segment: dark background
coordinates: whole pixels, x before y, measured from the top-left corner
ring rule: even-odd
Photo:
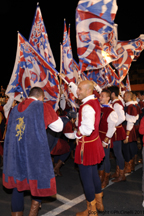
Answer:
[[[0,83],[5,89],[8,84],[14,67],[17,45],[17,30],[28,40],[37,5],[37,1],[33,0],[18,1],[14,0],[3,0],[0,5],[1,10],[0,14],[1,26],[0,36],[1,40],[1,57]],[[67,29],[70,22],[71,26],[71,38],[72,50],[74,59],[78,62],[76,47],[75,17],[75,11],[77,6],[78,0],[52,0],[54,1],[46,0],[40,0],[39,3],[45,25],[48,35],[50,44],[56,63],[56,68],[59,72],[60,58],[60,42],[62,42],[63,36],[64,18],[66,18]],[[124,0],[117,0],[118,10],[116,16],[115,21],[118,25],[118,40],[128,40],[133,39],[139,37],[140,34],[144,34],[144,22],[143,0]],[[133,62],[131,67],[134,65],[136,68],[138,63],[142,68],[144,68],[143,63],[144,55],[143,51],[137,62]]]

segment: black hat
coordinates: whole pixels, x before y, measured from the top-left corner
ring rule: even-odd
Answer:
[[[70,118],[74,118],[75,119],[77,115],[77,112],[71,111],[70,110],[67,114],[68,117]]]

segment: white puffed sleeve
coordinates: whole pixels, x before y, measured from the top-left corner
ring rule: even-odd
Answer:
[[[106,134],[107,137],[111,138],[116,130],[116,125],[118,120],[118,116],[116,112],[114,111],[112,111],[108,117],[107,119],[108,125],[108,130]]]

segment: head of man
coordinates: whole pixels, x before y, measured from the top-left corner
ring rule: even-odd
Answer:
[[[144,100],[144,91],[140,91],[138,94],[138,97],[140,101]]]
[[[110,99],[110,96],[111,92],[107,89],[103,89],[101,93],[99,98],[100,100],[100,104],[108,104]]]
[[[85,80],[81,82],[80,82],[78,86],[77,93],[78,99],[81,100],[82,100],[88,96],[92,95],[93,94],[93,90],[94,88],[93,83],[89,80]]]
[[[132,101],[133,94],[131,93],[133,92],[128,91],[126,92],[125,92],[124,96],[124,100],[126,103],[130,101]]]
[[[30,90],[29,95],[29,97],[35,97],[36,98],[40,101],[44,101],[44,94],[43,90],[39,87],[34,87]]]
[[[119,87],[117,86],[112,86],[108,88],[110,90],[111,94],[111,99],[112,101],[118,98],[119,92]]]
[[[137,100],[137,96],[135,92],[132,92],[132,100],[135,101]]]

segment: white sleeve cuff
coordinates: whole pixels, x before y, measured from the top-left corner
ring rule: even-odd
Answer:
[[[107,142],[102,141],[105,145],[109,145],[109,143],[105,143]]]
[[[75,139],[75,133],[74,132],[72,133],[64,133],[65,136],[69,139]]]
[[[48,126],[50,129],[56,132],[61,132],[63,129],[63,123],[60,117],[57,118],[59,119],[48,125]]]
[[[74,132],[76,140],[77,139],[81,139],[82,137],[83,136],[79,136],[79,137],[76,135],[77,131],[75,130]]]

